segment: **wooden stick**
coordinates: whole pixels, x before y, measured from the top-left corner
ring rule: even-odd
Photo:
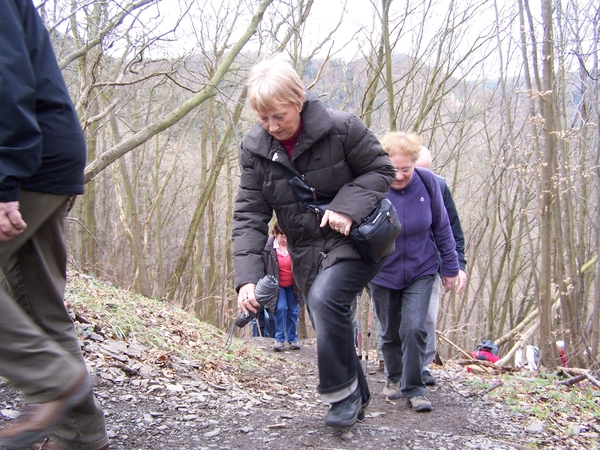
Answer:
[[[600,388],[600,383],[596,378],[592,376],[590,372],[588,371],[586,374],[586,378],[593,384],[597,387]]]
[[[495,363],[499,366],[504,366],[510,360],[514,357],[514,355],[519,348],[525,348],[525,343],[528,342],[533,335],[537,330],[540,324],[538,319],[522,336],[519,340],[503,358]]]
[[[526,327],[533,319],[537,318],[539,310],[536,306],[517,326],[516,326],[500,337],[494,341],[499,347],[506,342],[510,341],[512,339]]]
[[[560,381],[555,384],[559,385],[568,385],[570,386],[575,384],[586,379],[586,375],[577,375],[579,376],[572,377],[566,380]]]
[[[466,396],[467,398],[470,397],[478,395],[478,396],[482,396],[486,394],[503,385],[503,381],[501,380],[496,380],[490,387],[485,390],[481,392],[475,393],[471,393]]]
[[[436,331],[437,334],[440,339],[447,343],[456,350],[458,351],[464,356],[469,359],[473,359],[472,355],[469,353],[465,351],[452,342],[447,338],[440,332]]]
[[[498,370],[499,368],[497,365],[489,361],[485,360],[481,360],[470,358],[472,359],[466,360],[458,360],[457,359],[456,364],[461,365],[476,365]]]
[[[590,382],[597,387],[600,388],[600,381],[593,376],[590,371],[586,369],[574,368],[562,368],[562,370],[575,378],[584,377]],[[568,381],[570,380],[565,380]],[[576,380],[579,381],[581,380]]]

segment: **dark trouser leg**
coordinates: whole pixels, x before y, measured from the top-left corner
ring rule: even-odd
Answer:
[[[425,323],[425,327],[427,331],[427,342],[423,365],[423,370],[428,370],[436,355],[436,328],[439,305],[441,285],[441,281],[438,274],[435,279],[433,284],[431,297],[428,311]]]
[[[401,378],[403,369],[402,364],[402,346],[398,331],[401,323],[402,291],[384,287],[371,283],[370,286],[372,298],[375,306],[376,314],[379,319],[380,327],[381,350],[384,358],[387,377],[394,382],[398,382]]]
[[[317,336],[317,346],[320,383],[318,387],[319,393],[330,402],[340,401],[352,393],[348,389],[357,381],[361,388],[364,402],[367,402],[370,397],[366,381],[355,348],[350,306],[355,297],[378,272],[384,261],[371,265],[359,260],[342,260],[332,266],[319,272],[307,295],[307,304]]]
[[[285,288],[287,303],[286,330],[286,338],[288,342],[292,343],[298,341],[298,337],[297,326],[299,315],[299,309],[298,302],[295,296],[292,286]]]

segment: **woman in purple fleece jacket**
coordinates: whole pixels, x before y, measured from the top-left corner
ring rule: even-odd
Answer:
[[[439,269],[438,251],[441,257],[442,283],[446,291],[452,289],[456,283],[459,267],[456,245],[439,185],[433,173],[426,169],[414,168],[423,142],[421,137],[414,133],[393,132],[385,135],[380,142],[388,153],[396,170],[396,177],[387,196],[396,208],[403,230],[397,239],[394,253],[388,256],[378,275],[371,281],[371,291],[377,314],[381,322],[382,349],[388,379],[382,394],[391,399],[407,398],[408,406],[417,411],[431,411],[431,404],[424,395],[426,389],[421,377],[422,364],[426,348],[427,333],[425,323],[433,284]]]

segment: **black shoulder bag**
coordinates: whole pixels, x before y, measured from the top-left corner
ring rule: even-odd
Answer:
[[[350,237],[362,259],[368,263],[378,262],[383,257],[392,253],[395,248],[395,241],[401,230],[401,225],[395,208],[387,198],[383,198],[372,212],[360,224],[351,228]],[[301,201],[305,203],[307,208],[319,215],[323,215],[333,197],[324,195],[309,186],[297,177],[293,177],[288,183]]]
[[[381,258],[390,254],[395,250],[395,241],[401,231],[401,225],[396,211],[393,205],[387,198],[383,198],[377,205],[375,209],[357,226],[353,226],[350,233],[350,236],[358,252],[363,260],[370,263],[378,262]]]

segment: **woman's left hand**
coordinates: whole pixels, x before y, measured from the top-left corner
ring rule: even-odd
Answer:
[[[352,219],[347,214],[341,213],[336,212],[331,210],[326,210],[323,216],[320,226],[322,228],[328,225],[332,229],[344,235],[349,236],[352,225]]]

